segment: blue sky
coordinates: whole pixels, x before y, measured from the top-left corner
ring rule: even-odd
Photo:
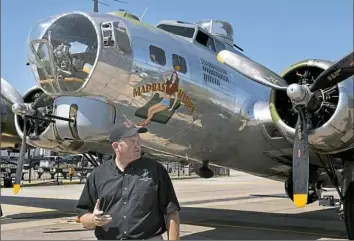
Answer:
[[[229,21],[233,26],[235,43],[244,49],[247,55],[278,73],[283,71],[286,67],[297,61],[307,58],[319,58],[335,60],[353,50],[353,0],[224,0],[212,1],[190,0],[167,1],[157,0],[126,0],[129,4],[118,3],[111,0],[99,0],[111,5],[110,7],[99,5],[100,12],[114,11],[123,8],[140,16],[146,7],[149,8],[143,20],[151,24],[155,24],[164,19],[174,19],[192,22],[204,19],[219,19]],[[1,0],[1,76],[7,80],[18,89],[21,94],[29,88],[36,84],[29,67],[25,65],[27,61],[27,48],[26,43],[28,34],[31,29],[40,19],[63,12],[78,10],[85,11],[93,11],[93,0]]]

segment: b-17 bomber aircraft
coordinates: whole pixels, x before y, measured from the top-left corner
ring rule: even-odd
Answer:
[[[317,59],[303,60],[290,66],[283,74],[279,75],[244,55],[243,50],[234,43],[232,26],[227,21],[205,20],[194,23],[179,21],[165,20],[154,26],[146,24],[133,14],[123,11],[108,13],[88,13],[76,11],[47,18],[39,22],[30,32],[28,45],[29,63],[38,85],[30,89],[22,96],[2,78],[1,89],[2,97],[11,104],[15,129],[22,142],[14,189],[19,191],[26,145],[48,149],[58,152],[112,154],[112,148],[108,141],[109,131],[115,123],[120,122],[148,127],[149,132],[141,135],[141,141],[146,155],[162,160],[196,162],[204,163],[197,173],[205,179],[214,176],[208,164],[214,164],[238,170],[258,176],[284,182],[287,195],[298,208],[314,202],[327,200],[329,206],[337,206],[346,224],[349,238],[354,239],[354,171],[353,148],[354,134],[353,63],[353,52],[334,62]],[[321,196],[323,188],[336,188],[340,198],[338,204]],[[12,123],[7,121],[3,129],[3,136]]]

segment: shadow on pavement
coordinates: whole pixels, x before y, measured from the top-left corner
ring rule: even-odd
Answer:
[[[182,209],[180,214],[181,218],[181,224],[206,227],[209,229],[195,233],[187,231],[181,239],[186,240],[217,239],[221,240],[230,239],[287,239],[289,240],[331,238],[338,239],[347,239],[344,222],[340,221],[338,216],[334,210],[324,210],[293,214],[273,213],[233,210],[216,209],[210,208],[184,207],[183,205],[203,203],[217,202],[221,200],[230,200],[229,199],[206,200],[187,202],[181,202]],[[59,210],[24,214],[8,215],[5,220],[1,220],[2,224],[8,224],[17,222],[42,219],[75,217],[75,210],[76,200],[22,197],[1,196],[1,204],[19,205]],[[47,230],[46,233],[72,232],[79,231],[76,229],[61,230]],[[249,195],[251,196],[238,197],[231,200],[248,199],[252,199],[263,195]],[[269,195],[272,197],[284,197],[279,195]],[[3,210],[5,215],[7,210]],[[79,229],[85,231],[84,229]]]

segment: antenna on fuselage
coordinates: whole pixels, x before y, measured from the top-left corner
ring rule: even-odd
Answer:
[[[146,7],[141,17],[140,16],[140,20],[141,22],[146,13],[148,9],[148,7]]]
[[[101,4],[106,6],[110,6],[110,5],[100,1],[96,0],[92,0],[94,3],[93,10],[94,12],[98,12],[99,11],[98,8],[98,4]],[[116,2],[126,3],[128,2],[117,0],[112,0]]]
[[[240,50],[241,51],[245,51],[243,49],[235,44],[233,44],[233,48],[234,47]]]

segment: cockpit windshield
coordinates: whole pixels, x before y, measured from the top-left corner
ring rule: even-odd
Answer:
[[[56,18],[49,18],[39,23],[31,32],[29,38],[29,58],[32,70],[39,85],[45,90],[50,93],[74,92],[80,89],[85,83],[89,75],[93,68],[97,55],[98,39],[94,26],[87,17],[79,14],[70,14],[54,20]]]
[[[162,29],[173,34],[181,36],[188,38],[193,38],[195,32],[195,28],[188,27],[182,26],[171,25],[165,24],[160,24],[156,27]]]

